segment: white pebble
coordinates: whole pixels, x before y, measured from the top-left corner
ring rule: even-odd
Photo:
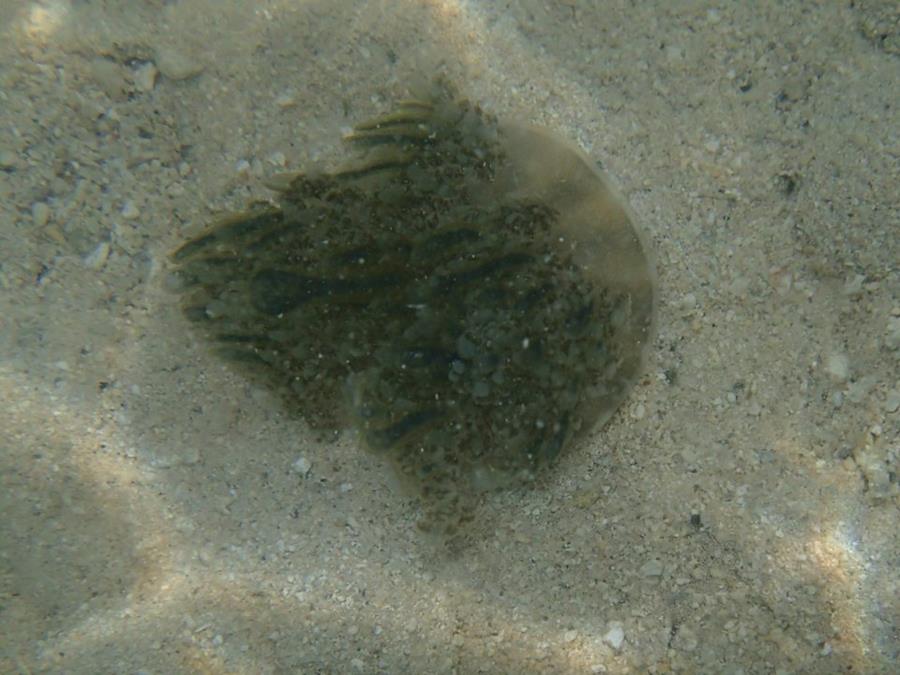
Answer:
[[[0,169],[5,170],[10,170],[15,168],[17,164],[17,156],[13,151],[6,149],[2,149],[0,152]]]
[[[31,208],[33,223],[36,227],[43,227],[48,223],[50,216],[50,208],[45,202],[34,202]]]
[[[301,456],[293,464],[291,468],[305,478],[311,469],[311,463],[305,457]]]
[[[873,375],[867,375],[852,383],[848,386],[846,394],[847,398],[853,403],[861,403],[877,384],[877,377]]]
[[[884,405],[885,410],[890,413],[896,412],[900,406],[900,391],[893,389],[888,391],[886,397]]]
[[[105,265],[108,259],[110,252],[110,244],[105,241],[99,244],[95,249],[84,258],[84,265],[90,269],[97,271],[101,270]]]
[[[191,57],[175,48],[166,46],[163,46],[156,50],[156,62],[158,69],[164,76],[173,80],[181,80],[193,77],[201,73],[203,69],[203,65]]]
[[[618,651],[622,646],[624,642],[624,631],[621,622],[610,622],[608,632],[603,636],[603,640]]]
[[[641,575],[650,577],[657,576],[661,576],[663,569],[662,563],[659,560],[651,559],[644,564],[640,569]]]
[[[275,104],[280,108],[284,109],[292,107],[296,105],[296,99],[294,95],[290,93],[284,93],[275,98]]]
[[[847,279],[844,285],[843,291],[846,296],[851,297],[859,296],[862,292],[865,279],[864,275],[857,274]]]
[[[154,88],[158,70],[153,62],[146,62],[137,68],[134,73],[133,78],[136,88],[142,92],[149,92]]]
[[[286,164],[286,158],[283,152],[277,151],[268,156],[268,162],[275,166],[283,168]]]
[[[842,408],[844,396],[842,391],[837,391],[832,394],[831,401],[832,399],[832,405],[837,409]]]
[[[826,364],[826,371],[835,382],[841,383],[846,382],[849,378],[850,373],[849,364],[849,359],[846,354],[840,353],[832,353],[828,358]]]
[[[128,220],[132,220],[137,218],[140,214],[139,210],[132,200],[128,200],[123,206],[121,213],[122,217]]]
[[[567,630],[563,636],[563,641],[566,643],[572,643],[577,637],[579,633],[575,630]]]
[[[885,344],[889,350],[895,350],[900,349],[900,317],[891,317],[888,321],[888,326],[886,332]]]

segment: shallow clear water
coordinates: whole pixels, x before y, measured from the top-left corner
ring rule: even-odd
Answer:
[[[0,5],[0,510],[0,670],[14,672],[561,672],[889,672],[897,657],[897,473],[900,323],[897,228],[896,39],[888,5],[872,1],[837,6],[579,3],[414,3],[68,2],[51,0]],[[272,194],[265,186],[279,173],[338,166],[348,155],[341,139],[360,121],[382,114],[426,76],[440,72],[515,132],[529,195],[567,158],[601,166],[642,231],[659,275],[656,330],[642,374],[616,412],[571,445],[529,485],[481,494],[453,548],[418,531],[421,506],[378,454],[362,452],[353,433],[322,434],[297,417],[269,387],[230,368],[182,315],[170,282],[170,253],[209,224]],[[583,264],[593,272],[633,268],[626,254]],[[543,194],[562,213],[580,202],[577,193]],[[558,152],[552,136],[579,149]]]

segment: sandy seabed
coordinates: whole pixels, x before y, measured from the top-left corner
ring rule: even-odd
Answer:
[[[895,2],[523,2],[128,1],[2,0],[0,12],[0,671],[16,673],[888,673],[900,658],[900,269],[900,20]],[[271,395],[231,372],[190,330],[166,284],[168,252],[212,219],[267,194],[261,181],[272,174],[341,156],[341,131],[389,106],[415,78],[440,72],[500,117],[541,125],[576,142],[613,177],[632,206],[656,259],[659,279],[658,332],[644,377],[612,420],[564,456],[533,488],[487,495],[461,549],[449,554],[416,531],[416,504],[396,488],[388,470],[346,436],[331,444],[318,440]]]

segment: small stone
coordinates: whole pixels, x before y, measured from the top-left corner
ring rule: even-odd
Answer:
[[[846,280],[843,291],[846,296],[851,297],[859,296],[862,292],[865,279],[864,275],[858,274]]]
[[[276,167],[283,168],[286,164],[286,158],[284,153],[277,151],[269,155],[268,159],[269,163]]]
[[[644,564],[640,569],[640,573],[644,576],[653,577],[661,576],[663,571],[662,563],[656,559],[651,559]]]
[[[900,390],[894,389],[888,391],[885,399],[884,406],[885,411],[891,413],[896,412],[900,406]]]
[[[673,642],[673,646],[680,651],[691,652],[697,648],[699,641],[697,636],[694,631],[687,627],[682,626],[678,631]]]
[[[896,350],[900,349],[900,317],[895,316],[889,319],[886,333],[885,344],[888,349],[892,350]]]
[[[618,651],[622,646],[624,642],[624,630],[621,622],[610,622],[608,632],[603,637],[604,641]]]
[[[885,496],[888,492],[890,488],[890,475],[883,457],[878,453],[876,449],[870,447],[857,454],[856,458],[856,462],[866,479],[868,490],[876,496]]]
[[[49,206],[43,202],[34,202],[31,208],[33,224],[37,227],[44,227],[49,221],[51,213]]]
[[[832,353],[828,358],[826,364],[826,371],[833,380],[838,383],[842,383],[848,380],[850,375],[849,364],[849,359],[846,354],[840,353]]]
[[[275,103],[278,107],[282,109],[286,109],[292,107],[296,105],[296,99],[294,95],[290,93],[284,93],[275,98]]]
[[[245,159],[241,159],[236,163],[235,168],[236,173],[240,175],[246,175],[250,173],[251,169],[250,162]]]
[[[84,258],[84,265],[90,269],[97,271],[101,270],[105,265],[108,259],[110,252],[110,243],[105,241],[99,244],[95,249]]]
[[[15,153],[8,149],[2,149],[0,152],[0,170],[11,170],[17,167],[17,157]]]
[[[877,384],[877,377],[873,375],[863,377],[848,386],[846,396],[853,403],[861,403]]]
[[[311,469],[311,464],[307,458],[300,456],[292,465],[292,469],[296,472],[301,475],[301,477],[305,478]]]
[[[644,418],[646,413],[646,409],[644,403],[639,403],[632,409],[632,418],[636,420],[640,420]]]
[[[173,47],[164,46],[156,49],[156,65],[160,73],[166,77],[173,80],[182,80],[190,78],[200,74],[203,70],[203,65],[188,55]]]
[[[837,391],[832,394],[831,400],[832,398],[832,404],[834,408],[839,409],[842,407],[844,398],[843,392]]]
[[[219,646],[223,644],[224,640],[223,636],[220,634],[218,634],[213,637],[212,642],[213,646]]]
[[[140,213],[139,209],[137,207],[132,200],[128,200],[123,206],[121,213],[122,217],[128,220],[133,220],[139,217]]]
[[[575,630],[567,630],[563,636],[563,641],[566,643],[570,643],[574,641],[578,636],[578,632]]]
[[[133,79],[136,88],[140,91],[145,93],[150,91],[154,88],[157,75],[159,71],[153,62],[146,62],[138,67],[134,72]]]

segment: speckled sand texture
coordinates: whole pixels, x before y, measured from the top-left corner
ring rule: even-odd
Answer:
[[[900,270],[900,22],[896,2],[588,2],[185,0],[180,2],[3,0],[0,14],[0,673],[889,673],[900,656]],[[463,546],[450,552],[416,532],[416,508],[381,464],[346,435],[333,444],[316,438],[272,396],[231,371],[190,331],[167,284],[169,252],[220,214],[267,195],[262,178],[341,156],[340,136],[354,122],[385,111],[414,76],[439,70],[499,117],[543,126],[577,143],[612,176],[630,203],[657,259],[660,291],[658,333],[645,375],[618,414],[544,474],[536,489],[492,493],[481,504]]]

